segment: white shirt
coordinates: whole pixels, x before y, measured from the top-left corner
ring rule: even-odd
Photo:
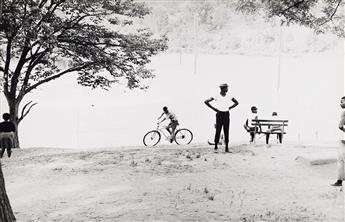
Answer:
[[[165,118],[170,120],[171,121],[178,121],[176,115],[174,113],[170,112],[169,111],[166,115],[165,113]]]
[[[342,110],[339,124],[339,128],[345,126],[345,111],[343,111]],[[343,140],[345,140],[345,135],[343,131],[342,134],[342,135],[340,139]]]
[[[229,94],[225,94],[227,95],[223,96],[219,94],[220,95],[216,95],[218,96],[213,97],[212,105],[217,109],[220,111],[225,112],[229,111],[229,107],[233,105],[235,103],[232,101],[233,97]]]
[[[248,126],[250,127],[254,127],[253,122],[252,120],[257,118],[258,116],[258,114],[256,113],[251,113],[247,119],[248,121]]]
[[[271,126],[270,130],[282,130],[283,128],[283,126]],[[273,116],[273,114],[270,118],[273,120],[278,120],[279,119],[278,116]]]
[[[342,135],[340,141],[340,149],[338,153],[338,158],[344,158],[345,160],[345,143],[344,132],[342,132]],[[345,111],[342,111],[341,114],[339,125],[339,127],[341,127],[345,125]]]

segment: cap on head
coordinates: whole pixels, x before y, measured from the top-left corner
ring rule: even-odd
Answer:
[[[222,88],[228,88],[228,84],[226,83],[222,83],[224,84],[220,84],[219,87]]]
[[[257,107],[256,106],[252,106],[251,109],[252,110],[257,110]]]
[[[273,112],[272,115],[273,116],[277,116],[277,112]]]

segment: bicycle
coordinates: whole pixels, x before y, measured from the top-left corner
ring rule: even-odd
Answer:
[[[146,133],[144,137],[143,136],[143,141],[144,145],[148,147],[152,147],[156,145],[160,142],[162,135],[166,138],[164,139],[169,140],[171,135],[166,131],[166,127],[161,126],[157,123],[157,128]],[[180,128],[175,131],[174,141],[179,145],[185,145],[190,144],[193,139],[193,135],[191,131],[189,129],[185,128]]]

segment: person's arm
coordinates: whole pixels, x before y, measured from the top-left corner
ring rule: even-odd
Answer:
[[[345,132],[345,127],[344,129],[345,121],[345,115],[342,115],[339,125],[339,129],[344,132]]]
[[[248,130],[249,132],[249,125],[248,124],[249,120],[247,118],[244,125],[243,125],[247,132]]]
[[[230,110],[237,106],[238,104],[239,106],[239,102],[234,98],[232,98],[232,102],[235,103],[233,105],[229,107],[229,111]]]
[[[165,114],[163,113],[156,119],[158,120]]]
[[[166,117],[163,118],[163,119],[157,122],[157,124],[159,124],[166,120]]]
[[[208,99],[203,102],[210,108],[216,112],[220,111],[214,107],[209,103],[215,99],[212,97]]]

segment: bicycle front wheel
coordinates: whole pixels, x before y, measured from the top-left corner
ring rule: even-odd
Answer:
[[[191,131],[187,129],[183,128],[185,129],[180,129],[176,131],[175,136],[175,142],[179,145],[186,145],[190,143],[193,139],[193,135]]]
[[[161,138],[161,136],[159,132],[160,131],[154,130],[152,130],[145,134],[144,139],[143,137],[143,142],[145,146],[150,147],[152,147],[158,144]]]

